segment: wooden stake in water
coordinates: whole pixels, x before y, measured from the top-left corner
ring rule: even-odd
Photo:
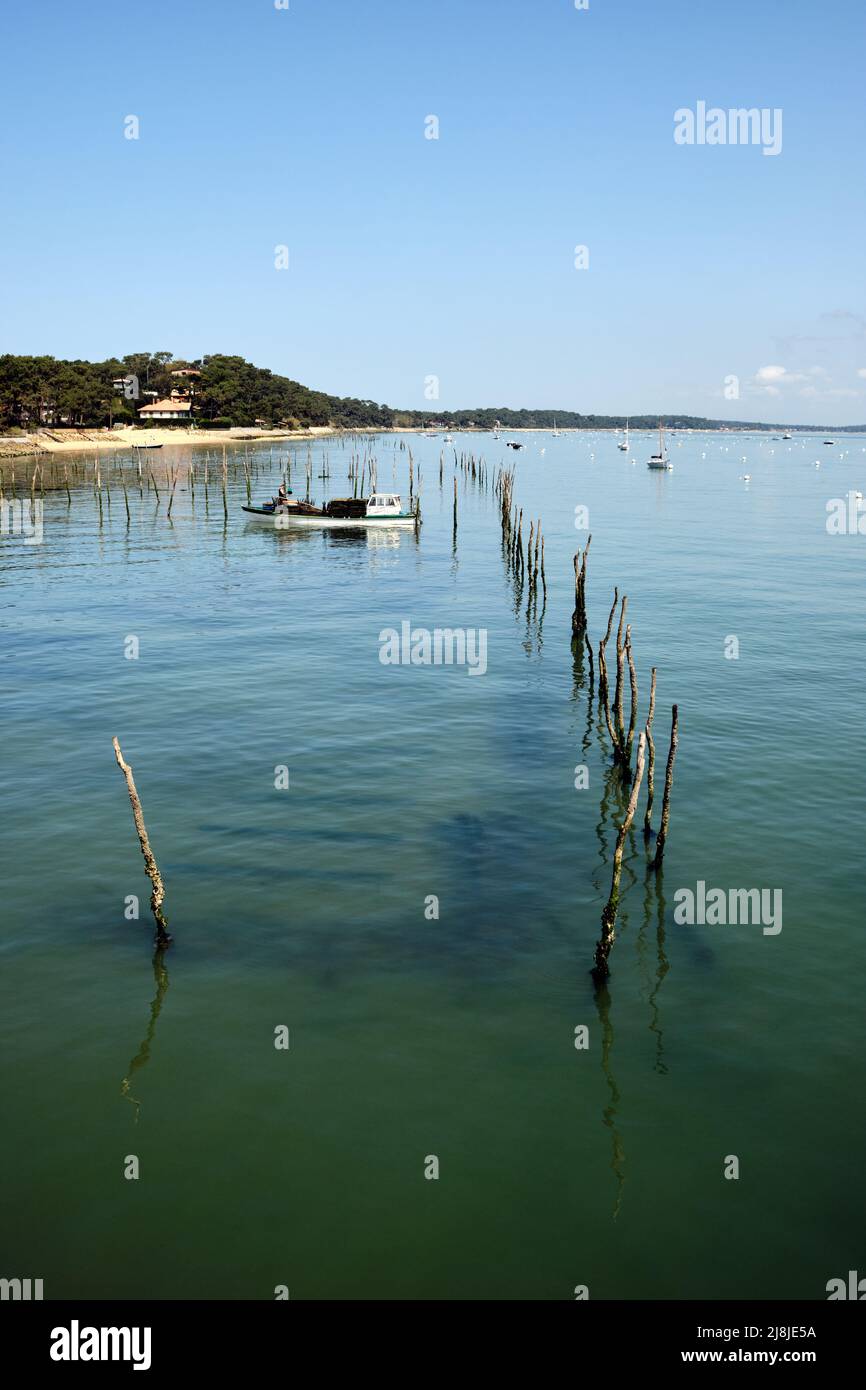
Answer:
[[[145,871],[152,884],[150,904],[156,923],[156,946],[162,950],[171,943],[172,939],[162,909],[165,893],[164,885],[151,848],[131,767],[124,761],[118,740],[114,736],[113,745],[117,763],[125,777],[133,813],[135,825],[145,865]]]
[[[670,811],[670,799],[673,777],[674,764],[678,745],[678,707],[675,703],[672,708],[671,738],[667,763],[663,799],[661,822],[657,843],[656,854],[651,866],[654,870],[660,870],[669,827]]]
[[[615,929],[620,893],[620,882],[625,841],[635,815],[645,763],[645,734],[641,732],[638,745],[637,762],[626,815],[619,831],[614,856],[610,896],[602,914],[601,935],[596,947],[594,967],[592,973],[596,983],[602,983],[609,975],[608,959],[615,939]]]
[[[609,704],[609,684],[607,672],[605,649],[611,635],[613,620],[619,600],[618,590],[615,586],[614,597],[605,635],[599,644],[599,698]]]
[[[629,671],[631,697],[630,710],[630,721],[625,753],[625,761],[630,767],[638,708],[638,686],[631,639],[631,628],[628,624],[626,631],[626,641],[625,645]]]
[[[652,668],[649,706],[645,730],[647,738],[648,752],[647,781],[647,803],[644,824],[644,836],[648,839],[652,833],[651,827],[654,793],[654,764],[655,758],[654,741],[652,735],[652,726],[654,714],[656,687],[656,668]]]
[[[575,606],[572,617],[572,631],[574,635],[580,635],[587,627],[586,600],[586,579],[588,556],[593,535],[589,534],[583,554],[581,563],[578,568],[579,551],[574,558],[575,582]]]
[[[621,599],[620,616],[616,640],[617,670],[614,703],[614,722],[618,738],[618,757],[623,758],[625,749],[625,735],[623,705],[624,649],[624,637],[625,617],[629,598],[625,595]]]

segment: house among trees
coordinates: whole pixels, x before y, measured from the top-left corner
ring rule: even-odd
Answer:
[[[192,402],[189,393],[173,390],[168,398],[155,400],[139,409],[138,413],[140,421],[147,423],[153,421],[189,423],[192,417]]]

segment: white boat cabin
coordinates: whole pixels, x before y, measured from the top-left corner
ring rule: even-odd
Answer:
[[[367,516],[396,516],[402,514],[402,507],[399,495],[379,492],[368,497],[366,512]]]

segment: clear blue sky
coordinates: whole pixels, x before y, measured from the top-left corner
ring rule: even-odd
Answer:
[[[324,390],[421,408],[426,376],[440,377],[442,409],[478,405],[553,406],[599,412],[685,411],[734,418],[848,423],[866,421],[866,297],[863,290],[866,6],[859,0],[595,0],[581,13],[571,0],[292,0],[286,12],[267,0],[151,0],[140,5],[94,0],[6,4],[1,18],[0,350],[92,358],[148,349],[184,356],[231,351]],[[769,158],[756,147],[677,146],[673,113],[700,100],[719,107],[783,108],[783,153]],[[289,246],[290,270],[274,270],[274,246]],[[574,270],[576,244],[589,246],[590,269]],[[724,380],[739,376],[741,399],[724,400]],[[139,116],[140,139],[123,138],[127,115]],[[439,141],[423,138],[429,114],[440,118]]]

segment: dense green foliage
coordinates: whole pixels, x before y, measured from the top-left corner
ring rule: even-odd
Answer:
[[[194,421],[205,428],[209,424],[251,426],[257,424],[294,428],[329,425],[354,429],[372,429],[399,426],[420,428],[434,423],[443,427],[490,429],[497,420],[505,430],[528,428],[606,428],[623,426],[626,418],[555,410],[512,410],[505,407],[445,412],[395,410],[372,401],[331,396],[254,365],[237,356],[214,354],[192,363],[179,361],[164,352],[136,353],[98,363],[59,360],[52,357],[0,356],[0,429],[101,425],[136,422],[139,408],[155,397],[167,397],[173,388],[192,387]],[[768,425],[676,415],[665,417],[668,428],[812,428],[843,428]],[[631,417],[634,430],[657,427],[656,415]],[[195,367],[201,374],[191,379],[171,376],[173,369]],[[120,381],[135,377],[137,396],[128,399]]]
[[[253,425],[258,419],[269,425],[307,426],[332,424],[348,427],[380,428],[392,425],[393,411],[374,402],[340,398],[313,391],[296,382],[250,364],[238,356],[212,355],[194,363],[175,361],[170,353],[137,353],[97,363],[58,360],[52,357],[0,356],[0,429],[12,427],[93,426],[134,422],[139,407],[158,397],[168,396],[173,388],[184,388],[189,382],[171,375],[172,370],[191,365],[202,373],[192,380],[194,417],[203,426],[216,419],[236,425]],[[123,387],[113,384],[132,375],[139,396],[127,399]]]

